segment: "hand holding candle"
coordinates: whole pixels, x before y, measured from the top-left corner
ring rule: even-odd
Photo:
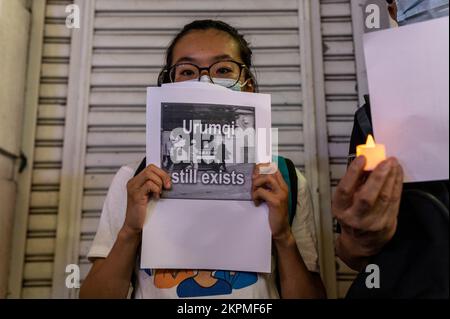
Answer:
[[[375,144],[373,137],[369,134],[367,139],[366,144],[358,145],[357,148],[357,157],[363,155],[366,159],[366,164],[364,168],[365,171],[371,171],[375,169],[377,165],[386,159],[386,155],[385,146],[381,144]]]

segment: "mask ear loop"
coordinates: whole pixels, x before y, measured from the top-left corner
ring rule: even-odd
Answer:
[[[254,85],[255,81],[253,77],[254,76],[251,76],[243,83],[242,84],[238,82],[239,85],[241,89],[245,87],[246,86],[253,89],[253,93],[258,93],[257,87]]]
[[[241,89],[245,87],[247,84],[250,87],[255,88],[254,84],[252,83],[255,83],[255,80],[253,75],[251,71],[245,66],[244,71],[247,72],[248,76],[249,76],[245,82],[241,84],[238,80],[238,83]],[[251,81],[251,83],[248,82]],[[257,92],[256,89],[255,92]]]
[[[245,82],[241,84],[238,82],[241,88],[245,87],[251,79],[252,78],[248,78]],[[252,86],[251,83],[250,86]]]
[[[247,72],[249,76],[249,77],[246,82],[249,81],[251,81],[251,83],[249,83],[249,86],[253,88],[253,92],[258,94],[259,90],[257,83],[256,74],[256,70],[254,66],[253,67],[254,73],[249,70],[251,69],[247,68]]]

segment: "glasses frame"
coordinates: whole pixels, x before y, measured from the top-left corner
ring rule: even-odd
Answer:
[[[157,82],[164,83],[168,82],[163,80],[168,79],[172,83],[176,83],[176,81],[173,81],[170,74],[177,66],[184,65],[189,65],[193,66],[197,68],[199,72],[198,81],[200,81],[201,77],[203,71],[207,71],[207,74],[211,82],[211,83],[215,83],[210,73],[210,69],[215,65],[219,63],[226,62],[233,62],[239,66],[239,75],[236,81],[231,85],[226,88],[230,88],[236,85],[239,81],[242,75],[243,70],[249,71],[248,67],[243,63],[233,60],[221,60],[212,64],[208,67],[204,67],[202,68],[195,64],[190,62],[183,62],[177,63],[163,70],[162,71],[159,77],[160,80]]]

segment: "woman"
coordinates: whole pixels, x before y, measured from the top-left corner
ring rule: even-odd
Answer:
[[[298,172],[298,207],[291,227],[288,221],[288,188],[279,171],[272,175],[260,175],[257,164],[253,178],[252,197],[256,205],[265,200],[269,208],[269,220],[272,233],[275,259],[272,274],[261,274],[240,272],[192,270],[137,270],[136,262],[148,200],[158,200],[162,191],[171,189],[170,175],[158,167],[150,165],[133,178],[136,166],[123,166],[114,178],[105,201],[99,226],[94,242],[88,255],[93,265],[81,288],[80,298],[127,298],[134,271],[137,278],[134,296],[138,298],[219,297],[246,298],[323,298],[325,293],[318,271],[318,258],[311,201],[304,177]],[[246,41],[234,28],[220,21],[202,20],[187,25],[175,38],[167,51],[166,64],[159,78],[159,83],[195,80],[207,80],[234,90],[256,92],[257,84],[250,70],[252,63],[252,53]],[[280,287],[278,291],[276,277]]]

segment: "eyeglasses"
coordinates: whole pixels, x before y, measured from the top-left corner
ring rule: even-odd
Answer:
[[[235,86],[239,82],[242,72],[242,70],[247,69],[247,65],[231,60],[219,61],[206,68],[202,68],[192,63],[182,62],[174,65],[167,69],[163,70],[162,74],[165,79],[167,74],[171,83],[193,80],[200,80],[203,71],[207,71],[207,74],[211,82],[214,83],[219,79],[228,79],[230,83],[225,86],[229,88]]]

